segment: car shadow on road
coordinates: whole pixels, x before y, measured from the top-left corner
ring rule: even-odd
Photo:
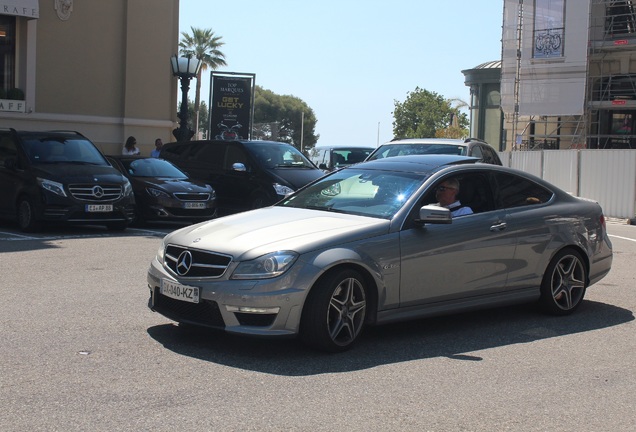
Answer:
[[[355,346],[347,352],[335,354],[326,354],[306,347],[297,339],[276,340],[250,338],[232,335],[217,331],[183,329],[173,324],[158,325],[148,329],[149,335],[168,349],[178,354],[231,367],[285,376],[301,376],[362,370],[382,365],[429,358],[444,357],[462,361],[482,361],[479,351],[505,346],[570,335],[619,325],[634,320],[632,311],[608,304],[586,300],[575,314],[563,317],[546,316],[538,312],[534,306],[526,305],[431,318],[367,328]]]

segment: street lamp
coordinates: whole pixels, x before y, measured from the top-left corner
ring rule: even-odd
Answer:
[[[198,75],[199,70],[201,66],[201,60],[190,57],[178,57],[175,55],[171,57],[171,63],[173,75],[179,78],[181,82],[182,99],[178,116],[180,120],[179,127],[173,130],[173,134],[177,141],[187,141],[191,139],[195,132],[188,128],[188,114],[187,97],[189,89],[190,80]]]

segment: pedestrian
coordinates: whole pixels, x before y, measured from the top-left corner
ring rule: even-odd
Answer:
[[[155,141],[155,149],[151,151],[151,157],[156,158],[158,158],[160,154],[161,149],[163,145],[162,140],[159,138],[158,137]]]
[[[122,155],[138,155],[140,154],[140,150],[136,147],[137,142],[134,136],[129,136],[122,150]]]

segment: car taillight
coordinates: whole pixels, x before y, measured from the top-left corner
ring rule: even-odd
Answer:
[[[599,222],[602,227],[605,228],[606,228],[606,223],[605,218],[603,214],[601,214],[599,218]]]

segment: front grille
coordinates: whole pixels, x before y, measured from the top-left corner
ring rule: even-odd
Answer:
[[[175,193],[174,196],[178,199],[184,201],[207,201],[211,198],[209,193]]]
[[[184,322],[197,324],[209,327],[224,329],[225,325],[220,312],[218,305],[215,301],[203,300],[199,303],[190,303],[170,298],[160,294],[157,288],[155,293],[153,309],[169,318],[179,322]]]
[[[164,256],[164,265],[170,269],[176,275],[189,278],[217,278],[223,275],[232,260],[231,256],[173,245],[167,245]]]
[[[122,194],[122,190],[120,185],[114,184],[73,184],[69,186],[69,190],[73,197],[82,201],[89,201],[108,202],[118,200]]]

